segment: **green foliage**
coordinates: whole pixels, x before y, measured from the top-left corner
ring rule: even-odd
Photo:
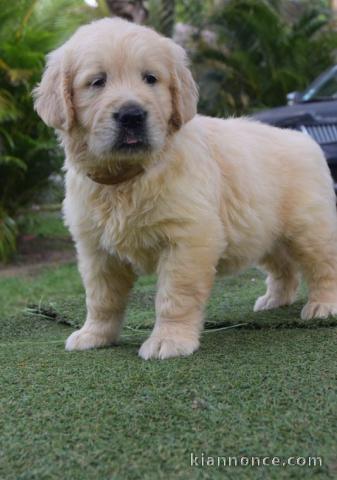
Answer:
[[[204,22],[204,18],[210,15],[213,6],[214,0],[177,0],[176,3],[176,20],[183,23],[190,24],[197,27],[202,26]]]
[[[171,0],[171,3],[175,11],[175,22],[179,22],[189,24],[198,27],[203,25],[205,17],[209,16],[212,10],[214,0]],[[149,15],[148,22],[151,27],[161,32],[162,11],[167,2],[164,0],[147,0],[144,4],[148,7]]]
[[[19,216],[18,220],[18,224],[20,231],[24,231],[25,235],[31,235],[37,237],[53,239],[54,240],[58,238],[69,238],[69,230],[65,227],[60,210],[58,205],[54,205],[55,211],[33,211]]]
[[[2,209],[0,207],[0,259],[6,258],[15,251],[16,245],[16,238],[17,230],[15,221]]]
[[[276,106],[284,103],[286,95],[290,91],[303,89],[312,79],[332,64],[337,43],[337,35],[330,24],[329,11],[323,8],[321,2],[306,5],[300,18],[291,23],[282,16],[282,2],[262,0],[232,0],[212,15],[207,26],[216,32],[216,45],[210,45],[201,41],[195,59],[195,67],[201,88],[201,98],[200,107],[205,113],[218,115],[233,114],[243,114],[255,109]]]
[[[55,139],[48,128],[43,124],[34,111],[31,94],[32,88],[40,80],[46,53],[61,44],[70,33],[80,24],[92,17],[92,10],[79,0],[22,0],[13,2],[3,2],[0,11],[0,177],[0,260],[4,259],[14,248],[16,231],[13,225],[13,219],[17,208],[31,200],[36,192],[47,182],[51,173],[59,170],[62,163],[62,156]]]

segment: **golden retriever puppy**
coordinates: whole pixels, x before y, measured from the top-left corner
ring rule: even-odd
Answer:
[[[255,311],[264,310],[290,304],[294,301],[301,272],[309,286],[309,299],[302,311],[302,319],[323,318],[337,314],[337,228],[335,198],[330,174],[321,150],[315,142],[302,133],[270,127],[247,119],[217,119],[196,115],[197,89],[187,65],[185,52],[180,46],[151,30],[120,19],[103,19],[80,28],[63,46],[50,54],[42,80],[35,90],[35,108],[46,124],[56,129],[65,151],[66,189],[64,215],[76,244],[79,266],[86,292],[87,318],[82,328],[71,335],[66,342],[66,350],[80,350],[113,345],[118,339],[129,292],[138,275],[155,272],[158,277],[155,326],[151,335],[140,348],[139,354],[143,359],[172,357],[192,354],[198,348],[204,309],[216,272],[230,274],[252,265],[259,265],[268,272],[266,294],[256,300]]]

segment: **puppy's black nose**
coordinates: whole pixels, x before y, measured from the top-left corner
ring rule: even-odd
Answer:
[[[147,116],[147,112],[143,108],[138,105],[134,104],[129,104],[121,107],[119,111],[113,114],[113,116],[118,123],[124,127],[135,127],[142,126]]]

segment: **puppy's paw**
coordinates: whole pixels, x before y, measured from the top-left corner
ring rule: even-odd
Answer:
[[[308,302],[302,310],[301,315],[301,320],[308,320],[316,318],[321,319],[326,319],[330,316],[337,316],[337,304],[331,303]]]
[[[67,351],[80,350],[84,350],[109,346],[115,343],[114,340],[107,336],[89,331],[83,328],[76,331],[71,334],[66,341],[65,348]]]
[[[269,294],[265,294],[265,295],[259,297],[256,301],[254,307],[254,312],[255,312],[277,308],[281,306],[287,304],[284,302],[282,302],[282,300]]]
[[[198,349],[199,345],[198,339],[186,339],[173,337],[165,337],[158,334],[150,336],[142,345],[139,351],[139,356],[145,360],[152,359],[164,359],[181,356],[188,356]]]

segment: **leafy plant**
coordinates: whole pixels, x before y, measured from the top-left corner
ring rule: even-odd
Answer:
[[[302,89],[316,76],[332,64],[337,43],[337,35],[330,23],[331,13],[318,2],[314,8],[311,3],[304,4],[302,15],[292,23],[283,16],[282,2],[275,0],[232,0],[215,12],[208,22],[208,27],[216,32],[216,45],[211,45],[201,42],[194,60],[195,67],[201,88],[201,98],[200,107],[205,113],[221,115],[230,114],[243,114],[259,108],[276,106],[283,103],[288,92]]]
[[[16,229],[14,220],[17,209],[31,200],[36,192],[47,182],[50,174],[61,169],[62,157],[55,139],[50,130],[40,120],[34,111],[31,94],[32,88],[39,80],[41,76],[46,54],[61,43],[78,25],[93,17],[93,10],[85,6],[84,2],[79,0],[22,0],[14,2],[6,2],[2,4],[0,12],[0,183],[0,260],[5,259],[15,246]]]
[[[16,223],[7,213],[0,209],[0,258],[6,258],[15,251],[15,246],[16,246],[15,242],[17,231]]]

